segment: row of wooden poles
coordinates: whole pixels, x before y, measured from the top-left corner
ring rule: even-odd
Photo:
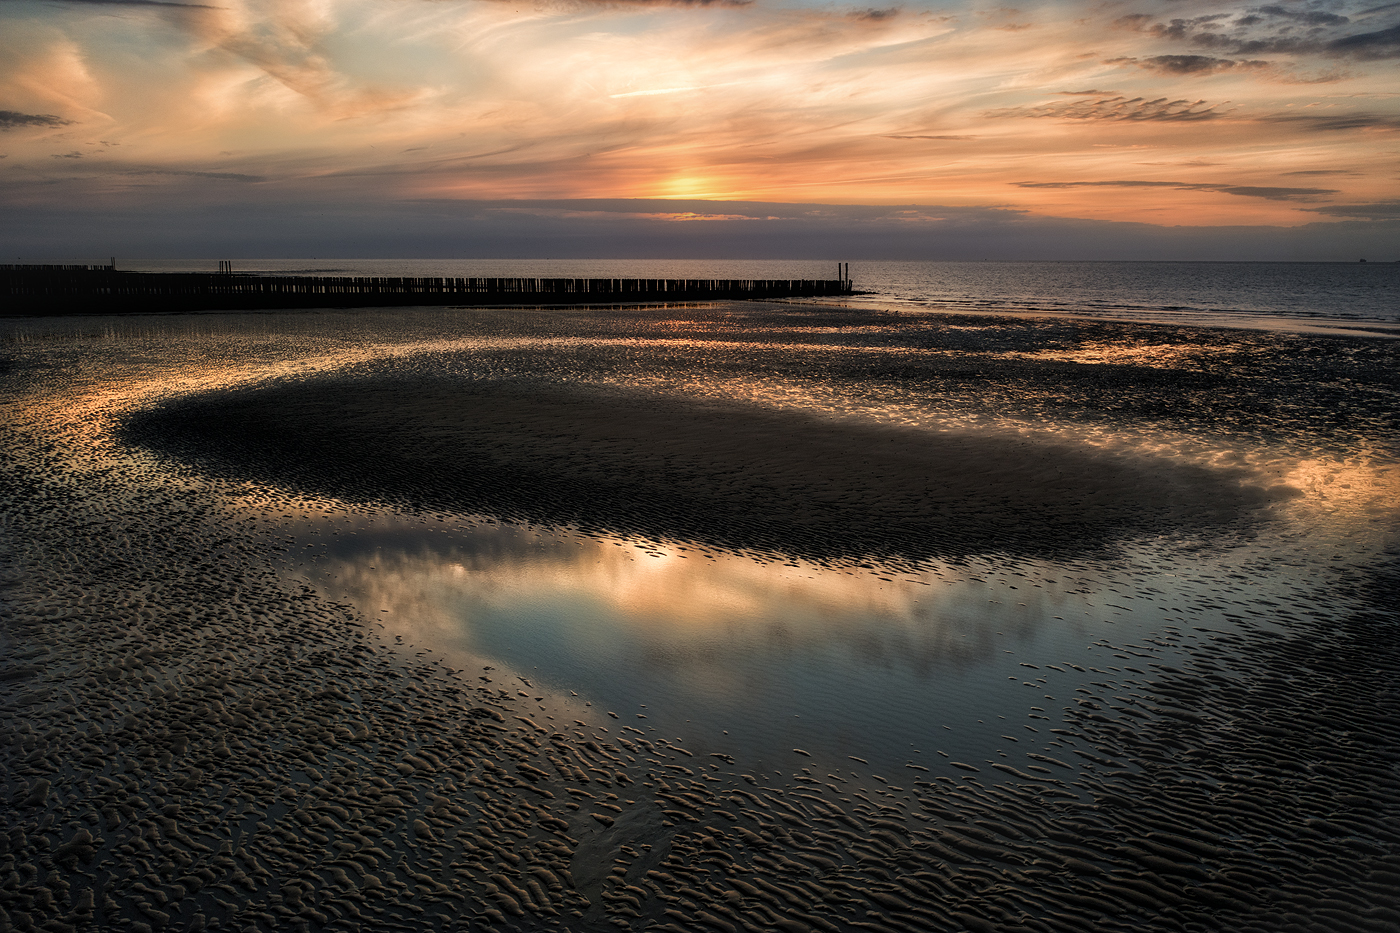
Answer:
[[[220,310],[295,307],[356,307],[458,304],[549,304],[692,301],[714,299],[759,299],[838,296],[852,293],[848,277],[826,280],[687,279],[316,276],[284,276],[219,273],[156,273],[122,272],[109,267],[0,265],[0,298],[7,313],[82,313],[142,310]]]

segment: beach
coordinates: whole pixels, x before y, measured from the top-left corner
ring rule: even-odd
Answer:
[[[1088,320],[729,302],[660,309],[444,309],[11,320],[0,325],[0,605],[0,707],[5,807],[0,843],[0,929],[627,930],[1393,930],[1400,922],[1400,468],[1394,380],[1400,343],[1386,338]]]

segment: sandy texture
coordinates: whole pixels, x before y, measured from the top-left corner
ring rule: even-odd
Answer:
[[[638,389],[541,390],[532,375],[514,395],[464,389],[507,361],[520,373],[640,372],[676,388],[680,370],[773,375],[801,357],[832,386],[877,385],[860,344],[918,339],[932,355],[953,353],[966,331],[892,327],[820,349],[753,359],[721,341],[605,347],[588,355],[532,339],[661,325],[533,316],[413,319],[385,316],[283,321],[145,322],[130,333],[11,334],[0,376],[0,545],[3,549],[0,686],[0,930],[531,930],[1038,931],[1393,930],[1400,922],[1400,648],[1393,508],[1345,514],[1347,498],[1317,499],[1314,523],[1282,526],[1256,473],[1118,458],[1043,441],[1030,449],[958,430],[941,439],[691,405],[629,403]],[[568,722],[518,675],[456,671],[383,642],[370,618],[278,573],[284,516],[361,508],[314,496],[327,491],[391,502],[470,508],[834,557],[853,547],[898,558],[961,554],[980,547],[1090,561],[1120,537],[1161,532],[1193,551],[1213,596],[1167,610],[1152,640],[1104,645],[1112,662],[1083,675],[1074,697],[1022,724],[1019,757],[837,778],[798,750],[782,774],[751,775],[719,750],[697,749],[596,712]],[[983,321],[982,382],[966,397],[942,395],[947,411],[1080,412],[1086,425],[1120,421],[1125,436],[1154,416],[1247,452],[1270,432],[1307,457],[1329,447],[1347,455],[1329,475],[1353,487],[1395,447],[1394,411],[1380,403],[1395,353],[1348,341],[1292,343],[1270,360],[1268,386],[1218,360],[1263,351],[1265,337],[1213,338],[1129,326],[1085,336]],[[508,334],[525,342],[509,352],[451,346],[444,357],[365,370],[367,332],[390,347]],[[1061,350],[1096,354],[1094,392],[1063,384],[1061,369],[1006,355],[1053,338]],[[768,327],[767,311],[697,311],[690,336]],[[1191,348],[1150,387],[1123,358],[1156,342]],[[221,393],[317,360],[342,374],[338,386],[296,376],[269,388]],[[1279,573],[1314,579],[1308,600],[1280,606],[1264,583]],[[1265,535],[1297,566],[1218,557]],[[901,393],[948,379],[948,371],[903,355]],[[849,319],[814,310],[794,317],[809,344]],[[404,380],[404,368],[467,369],[445,382]],[[1200,404],[1181,403],[1182,382],[1200,386]],[[834,519],[799,505],[828,499]],[[1202,632],[1206,611],[1231,623]]]

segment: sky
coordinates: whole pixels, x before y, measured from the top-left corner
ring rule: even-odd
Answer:
[[[0,0],[0,261],[217,256],[682,256],[728,258],[1132,258],[1400,260],[1400,3],[1200,0],[1067,0],[1019,5],[936,0],[879,7],[796,0],[567,0]]]

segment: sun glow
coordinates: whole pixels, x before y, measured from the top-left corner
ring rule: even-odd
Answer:
[[[1145,0],[1129,10],[1073,2],[1024,12],[956,7],[853,11],[785,5],[545,5],[522,11],[503,4],[454,5],[380,0],[230,1],[216,9],[113,4],[0,6],[0,110],[4,115],[0,171],[10,200],[48,199],[57,207],[119,196],[134,204],[189,196],[190,178],[204,179],[201,198],[276,206],[296,202],[396,204],[424,198],[605,198],[722,199],[835,204],[967,206],[1050,217],[1172,225],[1300,225],[1393,218],[1400,191],[1391,163],[1400,128],[1400,72],[1388,66],[1399,9],[1341,6],[1305,40],[1293,40],[1285,8],[1220,10],[1199,0]],[[1195,7],[1214,26],[1188,28]]]
[[[682,175],[669,178],[657,191],[649,196],[660,199],[718,199],[727,196],[712,179],[694,175]]]

